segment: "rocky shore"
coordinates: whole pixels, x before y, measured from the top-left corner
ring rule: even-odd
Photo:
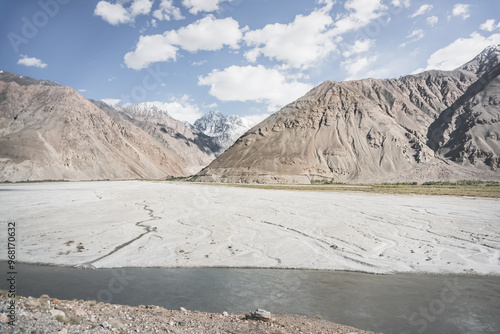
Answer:
[[[0,333],[55,333],[59,334],[80,333],[124,333],[224,333],[267,333],[271,334],[298,333],[310,333],[367,334],[372,332],[364,331],[323,320],[319,315],[313,318],[294,315],[271,315],[269,320],[263,319],[259,320],[253,319],[250,314],[230,314],[226,312],[219,314],[208,313],[183,309],[177,310],[169,310],[156,306],[142,306],[134,307],[122,305],[105,304],[92,301],[75,300],[69,301],[55,299],[45,295],[38,298],[28,297],[19,297],[15,299],[16,311],[16,326],[9,326],[8,298],[5,292],[0,295]]]

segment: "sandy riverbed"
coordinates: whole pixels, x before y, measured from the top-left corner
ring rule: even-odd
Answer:
[[[360,193],[328,193],[296,191],[248,189],[196,184],[156,182],[125,181],[119,182],[40,183],[36,184],[0,184],[0,216],[6,233],[6,222],[16,222],[18,261],[101,267],[244,267],[305,268],[361,271],[374,273],[411,272],[500,274],[500,200],[477,198],[387,195]],[[6,238],[0,238],[0,249],[6,249]],[[6,254],[1,254],[0,259],[6,260]]]

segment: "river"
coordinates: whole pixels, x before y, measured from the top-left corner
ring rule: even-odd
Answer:
[[[17,295],[39,297],[42,293],[61,299],[83,299],[130,305],[156,305],[171,309],[177,309],[181,306],[191,310],[214,312],[244,313],[254,309],[261,308],[280,314],[299,314],[311,316],[320,316],[331,321],[367,330],[389,334],[432,333],[500,333],[500,277],[410,274],[376,275],[348,272],[302,270],[250,269],[219,269],[215,268],[181,269],[138,268],[90,270],[80,268],[17,264]],[[7,273],[6,263],[0,263],[1,272]],[[8,288],[5,278],[0,285],[1,290]]]

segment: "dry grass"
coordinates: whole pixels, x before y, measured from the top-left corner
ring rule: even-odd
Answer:
[[[427,182],[422,184],[406,183],[363,184],[333,184],[295,185],[231,184],[223,184],[223,185],[236,187],[249,188],[279,190],[311,191],[326,192],[365,192],[370,193],[393,194],[437,195],[458,196],[483,197],[500,198],[500,183],[487,181],[459,181],[455,182]]]

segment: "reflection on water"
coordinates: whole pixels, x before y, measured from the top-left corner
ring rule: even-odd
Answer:
[[[37,297],[45,293],[60,299],[82,299],[132,305],[157,305],[176,310],[181,306],[188,309],[212,312],[244,313],[257,308],[263,308],[274,313],[314,316],[320,314],[325,319],[359,328],[388,334],[431,333],[500,333],[500,277],[485,277],[421,275],[398,274],[384,276],[342,272],[258,269],[141,269],[136,268],[89,270],[70,268],[28,265],[18,264],[18,294]],[[5,289],[8,282],[2,278],[0,288]],[[5,263],[0,264],[2,272],[7,272]]]

